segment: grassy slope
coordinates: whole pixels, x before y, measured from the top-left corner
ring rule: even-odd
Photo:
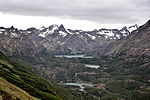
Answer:
[[[150,83],[147,82],[147,81],[150,77],[149,63],[142,63],[134,62],[128,59],[134,59],[132,58],[127,59],[123,59],[104,57],[99,57],[101,58],[87,59],[55,59],[51,58],[50,61],[54,63],[51,63],[51,66],[52,65],[59,62],[60,65],[65,66],[67,62],[68,63],[73,63],[92,64],[101,65],[99,66],[104,67],[108,68],[103,71],[106,72],[110,74],[109,80],[105,83],[106,85],[106,89],[111,93],[100,94],[94,93],[98,90],[92,90],[94,89],[89,90],[89,94],[88,96],[84,94],[84,95],[79,92],[73,91],[68,90],[56,87],[53,88],[53,90],[57,90],[53,93],[60,96],[65,100],[91,100],[90,96],[91,94],[97,96],[101,95],[100,96],[102,100],[109,100],[121,98],[129,100],[142,100],[149,100],[150,96],[150,91],[149,89]],[[23,70],[22,67],[16,67],[21,65],[17,65],[17,66],[13,63],[12,65],[19,69]],[[27,83],[30,82],[30,77],[29,79],[25,78],[24,81],[25,79]],[[135,60],[140,58],[134,58]],[[33,83],[35,84],[32,80],[31,83]],[[94,92],[93,93],[90,94],[90,92]],[[33,76],[32,79],[34,79]],[[36,79],[35,83],[37,81]],[[44,89],[43,89],[44,91],[46,90]],[[65,65],[64,63],[65,61]],[[61,94],[60,92],[61,90]]]
[[[1,77],[0,78],[0,95],[2,99],[6,99],[13,100],[11,99],[18,100],[16,99],[25,100],[36,100],[36,99],[26,92],[20,88],[14,85]]]
[[[80,92],[76,90],[66,89],[60,87],[54,84],[53,83],[46,80],[36,74],[32,71],[32,67],[25,66],[21,64],[14,62],[13,61],[9,59],[4,55],[0,52],[0,77],[2,77],[8,81],[9,82],[13,84],[14,84],[27,92],[31,95],[37,98],[44,100],[78,100],[89,100],[93,99],[94,100],[98,100],[96,99],[95,99],[90,95],[83,92]]]
[[[26,91],[33,96],[34,96],[41,99],[46,100],[46,99],[51,100],[61,100],[61,98],[59,98],[55,92],[56,91],[51,88],[53,87],[57,88],[56,86],[50,83],[38,76],[33,73],[30,67],[24,66],[14,62],[12,62],[5,56],[1,53],[0,54],[0,59],[4,59],[2,60],[0,60],[0,77],[2,77],[6,79],[8,81],[16,85]]]

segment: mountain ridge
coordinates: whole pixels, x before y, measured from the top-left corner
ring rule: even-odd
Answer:
[[[13,27],[13,25],[11,28],[7,28],[1,27],[0,30],[0,35],[4,36],[10,34],[11,38],[19,38],[20,34],[23,37],[30,39],[30,43],[33,43],[34,41],[34,44],[39,46],[40,47],[44,46],[43,47],[55,54],[70,53],[81,53],[86,52],[97,51],[97,49],[103,49],[106,45],[123,37],[129,36],[128,35],[131,33],[129,32],[138,28],[138,25],[135,24],[135,25],[129,27],[125,27],[120,30],[118,29],[104,29],[106,28],[91,31],[73,30],[69,29],[65,29],[65,28],[62,23],[60,26],[56,25],[52,25],[48,27],[43,27],[39,29],[33,28],[33,27],[26,30],[18,30],[18,29]]]
[[[107,49],[104,49],[104,53],[107,55],[115,54],[118,55],[116,54],[121,55],[122,53],[122,56],[141,56],[139,55],[144,56],[150,56],[149,53],[150,55],[150,44],[149,46],[150,38],[149,40],[150,36],[150,19],[148,22],[141,26],[136,30],[131,33],[133,34],[128,35],[128,36],[116,41],[113,43],[112,43],[105,48]]]

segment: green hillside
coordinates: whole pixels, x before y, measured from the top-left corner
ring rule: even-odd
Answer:
[[[38,100],[38,99],[33,97],[29,94],[20,88],[12,84],[6,80],[4,78],[0,77],[0,100]]]
[[[59,98],[53,89],[54,87],[55,89],[55,86],[49,82],[48,82],[40,77],[36,75],[33,73],[31,68],[26,66],[21,65],[17,63],[9,61],[8,59],[7,61],[7,57],[6,57],[1,53],[0,59],[6,59],[4,60],[0,60],[0,77],[2,77],[6,79],[8,81],[16,85],[22,89],[26,91],[33,96],[34,96],[43,100],[43,99],[54,100],[61,100],[61,98]]]

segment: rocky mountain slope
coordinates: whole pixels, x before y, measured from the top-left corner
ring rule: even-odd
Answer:
[[[102,49],[112,42],[113,42],[121,38],[129,35],[131,31],[137,29],[138,27],[138,25],[134,25],[130,27],[125,27],[120,30],[116,29],[102,29],[90,31],[75,30],[67,29],[62,25],[58,26],[59,25],[52,25],[48,27],[49,28],[43,27],[39,29],[34,28],[30,28],[26,30],[17,30],[19,29],[13,27],[9,28],[0,27],[0,50],[7,55],[12,56],[10,55],[15,55],[15,52],[18,55],[28,55],[33,57],[34,56],[38,53],[42,52],[49,52],[49,51],[54,54],[73,53],[82,53],[100,50]]]
[[[21,32],[25,34],[31,39],[37,42],[38,42],[50,51],[57,54],[58,53],[62,54],[63,53],[81,53],[85,52],[94,51],[98,49],[102,49],[103,48],[110,43],[116,40],[126,36],[130,34],[130,32],[138,28],[138,25],[134,25],[130,27],[124,27],[120,30],[116,29],[102,29],[90,31],[75,30],[67,29],[62,25],[58,26],[59,25],[52,25],[46,28],[46,27],[39,28],[41,29],[30,28],[26,30],[22,30]]]
[[[16,28],[13,27],[13,26],[10,28],[5,28],[1,27],[0,30],[0,51],[1,51],[7,55],[12,56],[10,55],[15,55],[16,52],[17,54],[18,55],[33,55],[42,51],[44,51],[45,48],[41,45],[30,39],[24,34],[23,34]]]
[[[15,59],[17,61],[23,63],[21,62],[25,62],[25,64],[27,64],[34,59],[34,61],[41,63],[45,62],[46,60],[44,58],[45,56],[43,55],[51,56],[51,53],[42,45],[38,42],[35,41],[30,38],[25,34],[16,28],[14,28],[13,26],[10,28],[6,28],[0,27],[0,51],[6,55],[10,57],[12,57],[13,61]],[[29,63],[32,64],[34,64],[34,62]]]
[[[104,49],[104,54],[111,55],[116,55],[124,57],[131,57],[129,56],[138,57],[150,57],[150,19],[147,23],[140,27],[136,30],[134,31],[129,35],[128,36],[114,42],[109,45],[108,45],[106,49]]]

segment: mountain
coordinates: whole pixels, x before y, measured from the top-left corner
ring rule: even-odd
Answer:
[[[1,51],[6,54],[8,55],[12,55],[16,53],[14,52],[17,52],[17,54],[26,55],[33,55],[37,53],[42,51],[43,52],[44,50],[49,52],[49,51],[54,54],[58,54],[67,53],[65,54],[74,53],[82,53],[100,50],[106,47],[106,45],[107,45],[121,38],[128,36],[131,32],[132,31],[137,29],[138,27],[138,25],[134,25],[129,27],[124,27],[121,29],[120,30],[116,29],[102,29],[90,31],[74,30],[69,29],[65,29],[65,28],[62,23],[62,25],[58,26],[59,25],[52,25],[46,28],[44,26],[39,29],[33,28],[29,28],[26,30],[17,30],[19,29],[13,27],[9,28],[0,27],[0,35],[1,41],[0,39],[1,45]],[[31,54],[25,53],[29,51],[30,51]],[[35,50],[36,48],[36,52]]]
[[[124,27],[120,30],[116,29],[102,29],[90,31],[75,30],[67,29],[62,25],[58,26],[59,25],[52,25],[47,28],[45,27],[41,27],[40,29],[30,28],[24,31],[27,36],[33,40],[37,41],[38,42],[50,51],[57,54],[68,53],[80,53],[94,51],[98,49],[102,49],[103,48],[107,45],[112,42],[128,35],[132,32],[130,31],[136,30],[138,27],[138,25],[134,25],[130,27]]]
[[[147,58],[147,60],[145,59],[147,62],[150,55],[150,19],[147,23],[141,26],[136,30],[134,31],[129,35],[128,36],[114,42],[108,45],[104,50],[104,54],[109,55],[117,55],[123,58],[126,57],[143,57]]]
[[[13,26],[10,28],[0,28],[0,50],[7,55],[11,56],[12,55],[16,53],[17,51],[17,55],[34,55],[34,54],[43,50],[44,50],[44,47],[41,45],[30,39],[24,34],[20,32],[17,28],[14,28]]]
[[[42,45],[38,42],[37,42],[34,40],[28,37],[24,32],[17,29],[12,26],[13,27],[7,28],[0,27],[0,51],[11,58],[16,60],[17,61],[22,63],[23,62],[25,63],[23,64],[33,65],[35,61],[36,62],[41,63],[46,62],[46,61],[43,57],[43,55],[51,56],[51,54],[49,50],[48,50]],[[30,28],[30,30],[35,30],[32,28]],[[29,62],[32,61],[31,63]],[[33,60],[34,58],[34,62]]]

